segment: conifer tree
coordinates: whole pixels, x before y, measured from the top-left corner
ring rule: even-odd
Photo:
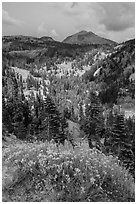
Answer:
[[[14,114],[12,119],[14,127],[14,132],[20,140],[21,139],[27,139],[28,128],[30,123],[31,123],[31,114],[28,103],[25,99],[23,102],[21,98],[13,100],[14,110]]]
[[[93,146],[92,142],[95,141],[97,146],[100,145],[100,139],[102,136],[102,130],[104,127],[104,123],[103,114],[102,114],[103,112],[101,108],[99,100],[96,94],[91,92],[89,97],[90,101],[90,103],[86,105],[85,117],[82,122],[81,127],[87,135],[88,140],[90,149],[91,148],[93,148]]]
[[[119,153],[124,143],[126,135],[125,132],[124,116],[122,114],[118,113],[115,114],[115,119],[113,123],[112,129],[112,133],[111,138],[113,149],[114,152]]]
[[[5,101],[4,95],[2,92],[2,123],[9,132],[12,132],[13,131],[13,127],[11,123],[12,123],[11,118],[9,114],[8,107],[8,105]]]
[[[83,110],[82,103],[80,103],[79,106],[79,123],[80,121],[80,124],[83,119],[84,115],[83,114]]]
[[[37,93],[36,98],[32,95],[33,104],[32,105],[33,109],[32,110],[32,120],[31,124],[30,133],[33,135],[38,135],[41,131],[41,127],[40,127],[42,123],[41,121],[45,119],[42,118],[43,109],[41,108],[43,107],[42,100],[41,100],[39,95]]]
[[[11,87],[11,91],[12,92],[8,94],[7,92],[10,92],[8,88],[6,93],[3,90],[2,104],[3,102],[3,123],[9,132],[14,132],[18,138],[22,139],[26,138],[28,130],[28,127],[31,121],[31,114],[28,102],[27,101],[24,96],[22,86],[20,86],[19,79],[19,75],[18,77],[16,76],[14,71],[8,70],[8,78],[7,76],[8,83],[4,83],[6,88]],[[6,99],[6,104],[5,101],[5,97]]]
[[[46,134],[45,136],[41,136],[44,137],[41,139],[45,140],[47,139],[49,141],[53,139],[56,143],[59,143],[64,141],[65,139],[65,131],[64,133],[65,125],[66,125],[62,119],[60,114],[55,105],[53,101],[48,94],[45,98],[44,102],[43,100],[43,106],[42,104],[40,115],[41,123],[40,127],[39,127],[41,131],[44,130],[46,130]]]
[[[127,168],[133,168],[134,162],[134,154],[133,154],[131,141],[129,139],[127,134],[126,133],[124,117],[125,116],[119,113],[117,114],[116,114],[114,122],[112,129],[112,141],[111,139],[112,146],[112,150],[119,158]]]

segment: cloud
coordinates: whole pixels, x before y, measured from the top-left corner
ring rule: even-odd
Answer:
[[[71,7],[72,8],[78,5],[78,3],[76,2],[72,2]]]
[[[37,31],[38,29],[38,33],[47,33],[47,29],[45,27],[45,23],[43,22],[41,22],[40,25],[39,24]]]
[[[100,27],[100,29],[103,25],[107,31],[112,31],[116,32],[123,31],[129,28],[131,28],[135,26],[135,3],[123,2],[114,2],[96,3],[90,2],[84,3],[80,3],[80,2],[73,6],[72,2],[69,3],[66,3],[64,7],[64,12],[71,17],[72,15],[76,23],[76,27],[79,28],[84,26],[85,28],[89,28],[89,27],[97,29]]]
[[[74,8],[75,7],[78,5],[78,2],[48,2],[48,6],[51,8],[60,9],[61,10],[65,8],[66,7]]]
[[[55,29],[52,29],[50,32],[52,36],[57,37],[58,35]]]
[[[55,29],[51,29],[47,26],[46,26],[44,21],[42,22],[41,22],[37,29],[38,33],[41,35],[46,35],[50,36],[57,37],[58,35],[57,31]]]
[[[119,31],[123,31],[127,29],[135,26],[135,4],[133,3],[126,3],[128,2],[120,3],[115,3],[117,2],[110,3],[106,2],[108,3],[99,3],[100,7],[100,19],[99,23],[103,24],[108,31],[113,31],[117,32]],[[101,10],[102,8],[102,12]]]
[[[88,3],[84,4],[82,3],[78,3],[74,2],[76,3],[70,2],[66,2],[68,3],[65,3],[63,7],[64,13],[66,13],[68,15],[72,15],[76,16],[82,13],[83,13],[83,12],[85,9],[85,5],[89,4]]]
[[[75,29],[76,32],[80,32],[79,31],[84,29],[85,30],[94,32],[100,36],[109,38],[113,40],[119,41],[122,40],[122,36],[128,38],[126,37],[132,38],[133,35],[134,37],[134,31],[135,23],[135,5],[134,3],[122,2],[104,2],[106,3],[98,2],[99,3],[90,2],[82,3],[78,2],[73,8],[72,3],[65,3],[63,8],[64,10],[64,14],[70,18],[73,19],[73,25]],[[129,31],[130,29],[131,33]],[[122,33],[121,35],[119,34]]]
[[[123,41],[124,39],[133,38],[135,35],[135,3],[125,2],[57,2],[35,3],[13,3],[5,2],[3,5],[4,10],[3,13],[3,24],[10,25],[20,25],[20,18],[28,23],[19,27],[21,28],[19,30],[17,26],[3,26],[3,34],[19,33],[23,33],[29,35],[44,36],[52,36],[58,40],[62,40],[68,36],[73,34],[82,30],[92,31],[98,35],[111,39],[115,41]],[[29,14],[31,10],[31,15]],[[9,12],[12,10],[12,13]],[[11,14],[14,13],[14,16]]]
[[[98,26],[98,16],[96,14],[96,10],[97,4],[95,3],[87,2],[85,3],[81,2],[83,3],[78,2],[75,6],[72,7],[72,3],[66,3],[64,7],[64,13],[68,18],[73,19],[73,24],[75,28],[76,32],[77,32],[84,29],[84,30],[91,31],[95,32]]]
[[[24,24],[24,22],[19,20],[17,20],[11,17],[7,11],[3,9],[2,12],[2,19],[3,25],[7,25],[12,26],[12,25],[16,26],[20,26],[20,25]]]

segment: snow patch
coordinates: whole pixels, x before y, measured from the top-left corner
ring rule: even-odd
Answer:
[[[96,77],[100,75],[100,71],[102,67],[98,68],[94,73],[93,76]]]
[[[11,67],[15,72],[16,73],[20,74],[21,76],[22,74],[22,78],[25,82],[27,78],[30,74],[30,71],[23,69],[15,67]]]

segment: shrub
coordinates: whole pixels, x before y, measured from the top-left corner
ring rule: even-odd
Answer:
[[[35,143],[29,144],[25,143],[12,146],[4,149],[3,156],[3,201],[30,201],[34,202],[38,201],[49,202],[53,201],[55,202],[59,201],[78,202],[86,201],[95,202],[107,202],[111,201],[116,202],[125,202],[134,201],[134,181],[132,177],[124,167],[120,166],[118,160],[112,156],[107,156],[95,149],[90,150],[85,142],[80,146],[73,149],[68,142],[63,146],[56,147],[54,143]]]

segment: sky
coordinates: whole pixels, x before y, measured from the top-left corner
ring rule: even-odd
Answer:
[[[135,3],[125,2],[62,2],[2,2],[2,35],[23,35],[32,36],[36,37],[49,36],[56,40],[60,41],[64,40],[68,36],[74,34],[83,30],[91,31],[100,36],[106,38],[113,40],[117,42],[122,42],[130,39],[135,38]]]

